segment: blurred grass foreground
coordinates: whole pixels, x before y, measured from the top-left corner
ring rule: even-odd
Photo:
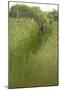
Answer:
[[[57,38],[58,29],[57,31],[58,13],[59,12],[55,10],[47,12],[43,12],[39,7],[30,7],[23,5],[15,5],[11,7],[9,13],[9,29],[8,33],[9,43],[9,88],[24,87],[41,86],[56,85],[58,84],[57,61],[57,43],[58,45]],[[40,23],[42,22],[45,21],[46,25],[46,29],[43,33],[43,31],[40,31]]]

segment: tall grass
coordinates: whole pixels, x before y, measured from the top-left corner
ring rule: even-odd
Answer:
[[[9,84],[10,88],[13,87],[22,87],[35,86],[52,85],[57,85],[57,63],[56,65],[57,61],[57,30],[56,26],[57,27],[54,23],[51,25],[49,25],[45,33],[41,32],[39,36],[39,28],[36,22],[32,22],[32,20],[30,19],[22,19],[24,18],[17,19],[13,18],[9,18],[9,71],[10,69],[9,74]]]

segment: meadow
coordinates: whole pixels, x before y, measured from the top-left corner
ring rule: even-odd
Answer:
[[[38,28],[39,30],[39,28],[36,22],[31,20],[31,19],[27,18],[29,19],[23,18],[9,18],[9,33],[8,31],[9,37],[8,36],[9,40],[9,86],[10,88],[21,87],[26,87],[39,86],[56,85],[57,85],[58,81],[57,83],[57,55],[58,57],[57,52],[57,42],[58,44],[57,39],[57,22],[54,22],[50,25],[45,33],[40,33],[40,36],[39,33]]]

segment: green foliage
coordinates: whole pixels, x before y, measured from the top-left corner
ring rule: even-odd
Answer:
[[[53,20],[56,21],[58,20],[58,11],[54,9],[53,11],[48,12],[47,17],[49,19],[51,19],[49,20],[53,22]]]
[[[9,48],[9,71],[9,86],[10,88],[21,87],[35,86],[50,85],[57,85],[57,52],[56,54],[57,50],[57,11],[47,12],[49,13],[41,11],[39,7],[29,7],[25,5],[15,5],[10,8],[9,17]],[[41,22],[45,22],[46,26],[45,31],[39,33],[40,24]]]
[[[29,11],[29,7],[25,5],[17,5],[19,4],[12,6],[9,13],[9,16],[13,17],[17,17],[17,15],[20,17],[24,17],[25,14],[25,17],[29,15],[27,15]]]
[[[54,9],[53,11],[49,11],[48,13],[46,12],[40,11],[42,10],[38,7],[30,7],[26,5],[22,4],[24,5],[19,5],[17,4],[15,5],[10,8],[9,15],[10,17],[21,18],[22,17],[23,18],[27,18],[34,19],[34,22],[35,20],[40,27],[40,23],[45,21],[45,22],[47,25],[47,27],[50,22],[50,25],[53,21],[57,21],[58,19],[58,11]]]
[[[9,84],[10,88],[19,87],[37,86],[48,85],[57,85],[57,63],[56,65],[57,59],[57,52],[56,54],[57,46],[57,27],[55,23],[54,23],[50,25],[49,26],[46,32],[41,32],[39,36],[38,28],[39,28],[36,22],[32,22],[31,19],[21,18],[18,19],[14,18],[9,18],[9,71],[10,69],[9,74]]]
[[[41,21],[44,21],[45,20],[43,12],[41,11],[39,7],[29,7],[26,5],[17,5],[19,4],[12,6],[10,9],[9,16],[12,17],[18,18],[22,17],[23,18],[27,18],[34,19],[38,24],[39,25]]]

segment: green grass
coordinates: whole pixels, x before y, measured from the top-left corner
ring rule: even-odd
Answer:
[[[21,18],[19,19],[9,18],[9,85],[10,89],[12,86],[13,88],[16,87],[23,87],[38,86],[53,85],[57,85],[57,25],[54,23],[48,27],[48,30],[44,33],[40,33],[40,37],[38,32],[38,28],[39,29],[37,24],[36,22],[32,22],[32,20],[30,19],[25,19]]]

